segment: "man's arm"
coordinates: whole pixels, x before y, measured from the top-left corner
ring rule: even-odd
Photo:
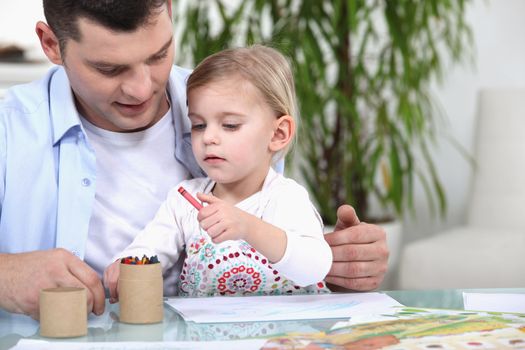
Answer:
[[[88,300],[88,312],[92,311],[98,315],[104,313],[105,301],[105,293],[101,282],[96,272],[81,260],[66,250],[62,249],[55,249],[47,251],[37,251],[25,253],[9,254],[0,254],[0,307],[10,312],[27,314],[35,319],[39,319],[39,293],[41,289],[63,286],[86,288]]]
[[[380,285],[386,273],[389,253],[384,230],[379,226],[360,222],[353,208],[348,205],[342,205],[337,212],[338,219],[334,232],[325,235],[325,239],[331,247],[333,256],[333,264],[325,280],[330,285],[331,290],[346,289],[361,291],[367,291],[375,289]]]

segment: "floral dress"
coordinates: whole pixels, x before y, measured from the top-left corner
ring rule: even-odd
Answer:
[[[223,242],[219,244],[214,244],[208,234],[201,229],[199,235],[194,235],[191,241],[187,242],[186,250],[187,256],[184,262],[179,281],[179,295],[197,297],[219,295],[231,296],[236,295],[277,295],[284,294],[325,293],[330,292],[323,281],[306,287],[299,287],[276,270],[268,260],[247,243],[241,240]]]

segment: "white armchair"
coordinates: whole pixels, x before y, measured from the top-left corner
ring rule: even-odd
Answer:
[[[418,240],[407,245],[401,255],[398,288],[403,289],[514,287],[525,287],[525,88],[523,89],[489,89],[481,91],[479,98],[478,120],[476,136],[475,154],[476,164],[467,216],[466,225],[445,231],[428,238]]]

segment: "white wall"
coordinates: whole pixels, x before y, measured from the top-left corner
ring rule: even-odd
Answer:
[[[472,27],[476,44],[476,67],[456,67],[447,74],[443,85],[436,87],[436,95],[445,111],[448,121],[447,132],[468,151],[472,154],[476,116],[477,91],[485,87],[525,86],[525,42],[521,36],[525,31],[525,22],[523,18],[525,11],[525,0],[475,0],[468,10],[467,19]],[[435,160],[445,187],[449,204],[448,217],[444,222],[428,217],[425,197],[420,193],[416,203],[419,208],[416,220],[408,220],[406,227],[406,239],[411,240],[423,237],[436,232],[441,229],[460,224],[465,221],[465,209],[470,189],[470,179],[472,175],[472,169],[468,163],[450,143],[442,140],[435,151]]]
[[[32,58],[42,58],[46,57],[41,52],[35,31],[35,25],[38,20],[44,20],[42,4],[42,0],[25,0],[21,1],[15,0],[0,0],[0,44],[10,44],[15,43],[20,45],[28,51],[28,55]]]
[[[525,86],[525,41],[520,34],[525,33],[525,21],[523,17],[525,10],[525,0],[474,0],[468,11],[468,21],[471,23],[476,44],[477,67],[456,67],[446,74],[443,86],[436,86],[436,94],[448,118],[448,133],[468,151],[472,151],[473,135],[475,124],[476,93],[480,88],[500,86]],[[429,217],[424,196],[419,192],[416,201],[418,219],[410,219],[406,226],[406,239],[411,240],[426,236],[444,228],[459,224],[464,221],[465,206],[468,197],[469,183],[472,171],[467,162],[449,142],[440,141],[435,151],[435,160],[445,187],[449,204],[449,214],[445,222]],[[43,57],[39,50],[39,45],[34,32],[34,25],[36,21],[43,18],[42,4],[41,0],[0,0],[0,42],[17,42],[26,47],[33,50],[32,55]]]

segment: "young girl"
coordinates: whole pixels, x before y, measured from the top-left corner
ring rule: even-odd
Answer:
[[[288,61],[276,50],[262,46],[225,50],[206,58],[190,75],[187,85],[188,113],[192,126],[192,148],[198,163],[209,177],[185,180],[172,190],[152,221],[118,257],[152,255],[158,255],[164,272],[175,264],[185,249],[186,256],[179,280],[179,295],[190,296],[282,294],[329,291],[322,281],[330,268],[332,260],[331,251],[323,236],[321,219],[310,201],[306,190],[294,181],[277,173],[271,166],[285,154],[295,135],[295,119],[297,112],[293,79]],[[105,270],[104,279],[114,303],[117,299],[117,287],[119,264],[118,259]],[[207,205],[197,211],[178,191],[180,186]]]

